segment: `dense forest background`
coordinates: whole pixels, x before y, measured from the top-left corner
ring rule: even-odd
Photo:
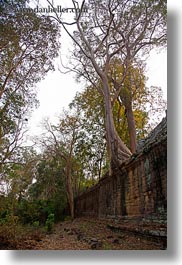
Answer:
[[[81,16],[83,3],[75,17],[77,31],[73,32],[68,29],[71,23],[63,22],[60,17],[44,15],[33,12],[25,12],[27,0],[15,1],[3,0],[0,4],[0,146],[0,236],[14,236],[19,226],[43,227],[47,232],[51,231],[54,223],[64,219],[69,213],[74,219],[74,199],[80,192],[97,183],[108,170],[113,170],[122,159],[119,155],[123,154],[124,160],[137,151],[137,142],[146,136],[159,122],[166,108],[166,103],[163,99],[161,87],[147,87],[146,83],[144,55],[154,47],[165,48],[166,42],[166,1],[161,0],[139,1],[88,1],[87,5],[89,17]],[[32,146],[26,146],[25,136],[28,120],[33,110],[38,106],[36,84],[45,77],[48,72],[54,70],[54,59],[58,57],[61,46],[64,46],[64,41],[61,37],[61,30],[65,30],[72,39],[74,48],[70,56],[70,70],[75,71],[75,80],[85,79],[85,89],[76,95],[65,111],[61,111],[58,124],[54,124],[46,118],[42,123],[42,135],[34,138]],[[97,17],[93,11],[102,6],[103,17]],[[121,147],[116,156],[115,147],[111,144],[117,140],[117,146]],[[122,23],[118,13],[113,14],[118,9],[122,15]],[[101,24],[104,16],[105,24]],[[74,8],[77,3],[73,1]],[[122,140],[123,146],[118,139]],[[64,90],[63,95],[68,91]]]

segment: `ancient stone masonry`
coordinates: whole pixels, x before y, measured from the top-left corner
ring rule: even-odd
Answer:
[[[100,180],[98,184],[83,193],[75,199],[75,212],[76,216],[93,216],[101,218],[126,218],[153,216],[157,217],[166,213],[167,203],[167,118],[164,118],[160,124],[150,133],[148,137],[141,142],[138,146],[137,151],[129,160],[122,164],[120,170],[115,170],[111,177],[107,174]]]

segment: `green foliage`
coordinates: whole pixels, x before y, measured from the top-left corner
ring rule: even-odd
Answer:
[[[52,214],[49,214],[47,219],[46,222],[45,226],[47,231],[47,232],[51,233],[53,229],[54,221],[55,219],[54,214],[50,213]]]
[[[40,225],[39,221],[34,221],[32,225],[34,226],[32,227],[38,228]]]
[[[35,225],[37,221],[40,225],[45,225],[46,220],[49,214],[53,211],[54,211],[54,207],[53,202],[44,200],[33,200],[35,201],[22,200],[17,206],[16,212],[22,224],[29,224]]]
[[[105,158],[106,152],[106,144],[104,123],[104,114],[103,99],[100,94],[91,87],[87,87],[83,92],[76,95],[74,99],[70,105],[71,110],[78,113],[81,126],[78,134],[78,138],[76,144],[76,152],[82,162],[83,167],[86,177],[82,182],[82,187],[87,187],[94,184],[96,179],[100,178],[104,173],[102,169],[106,166],[107,162]]]
[[[33,201],[38,201],[38,200],[42,202],[42,208],[46,214],[54,211],[56,220],[60,220],[64,207],[65,209],[67,199],[66,198],[65,182],[65,178],[63,170],[64,165],[64,161],[62,161],[58,154],[57,156],[53,157],[48,156],[41,160],[37,165],[36,175],[34,177],[36,178],[36,182],[32,184],[29,188],[28,193],[30,197]]]

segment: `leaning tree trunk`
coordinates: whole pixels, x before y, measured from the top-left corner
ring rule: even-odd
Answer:
[[[106,80],[103,80],[104,92],[105,113],[106,136],[107,142],[107,146],[111,169],[111,171],[113,167],[118,167],[127,159],[131,156],[131,152],[130,151],[123,142],[120,138],[115,128],[114,120],[113,117],[111,101],[109,88],[108,84]]]

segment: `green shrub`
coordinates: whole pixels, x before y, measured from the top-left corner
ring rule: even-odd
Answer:
[[[38,228],[40,224],[39,221],[34,221],[32,225],[34,226],[32,227]]]
[[[45,225],[47,232],[51,233],[53,228],[54,222],[54,218],[55,220],[54,215],[52,212],[51,214],[49,214],[47,219],[46,222],[46,227]]]

